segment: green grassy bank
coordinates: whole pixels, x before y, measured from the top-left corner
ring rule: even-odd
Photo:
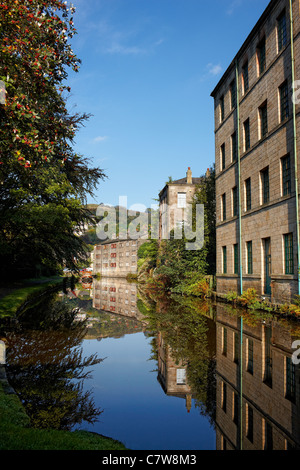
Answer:
[[[118,441],[95,434],[84,431],[77,431],[73,432],[53,430],[41,430],[31,428],[29,420],[18,397],[14,394],[6,394],[3,385],[0,380],[0,450],[117,450],[126,450],[125,446]]]
[[[13,316],[17,311],[26,301],[31,295],[36,293],[41,292],[52,287],[54,287],[63,282],[63,278],[59,276],[55,277],[49,278],[24,281],[22,284],[8,287],[10,288],[0,286],[0,321],[2,317],[3,318]],[[8,291],[7,295],[4,294]]]
[[[112,439],[96,434],[83,431],[77,431],[71,432],[47,429],[43,430],[32,428],[30,425],[30,421],[20,400],[16,394],[12,393],[6,379],[6,375],[3,366],[0,366],[0,450],[111,450],[126,450],[126,447],[121,443]],[[0,321],[6,317],[13,316],[33,295],[40,294],[58,286],[62,281],[61,277],[47,279],[26,281],[23,286],[10,286],[8,295],[3,295],[0,299]]]

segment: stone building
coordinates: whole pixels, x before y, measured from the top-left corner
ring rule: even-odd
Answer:
[[[299,385],[300,371],[299,367],[293,363],[292,356],[295,351],[292,347],[294,339],[292,329],[275,320],[267,322],[258,320],[255,325],[249,324],[245,321],[241,325],[241,319],[235,315],[227,315],[225,306],[217,304],[216,327],[216,448],[220,450],[238,449],[247,450],[291,450],[300,448],[300,402]]]
[[[296,182],[299,169],[297,154],[299,139],[299,105],[293,101],[293,82],[300,78],[300,37],[299,0],[291,0],[292,11],[289,0],[272,0],[243,44],[212,93],[215,113],[215,143],[217,242],[217,293],[224,293],[231,291],[242,292],[253,286],[261,296],[270,296],[272,301],[283,303],[292,299],[298,292],[298,254],[299,250],[298,235],[299,226],[297,205],[299,186]]]
[[[136,274],[137,270],[138,248],[148,240],[139,239],[135,240],[127,239],[121,240],[117,239],[115,240],[110,240],[94,247],[93,264],[93,273],[106,277],[125,277],[129,274]]]
[[[180,226],[184,221],[187,214],[186,210],[188,206],[192,201],[196,189],[196,185],[201,182],[201,178],[193,177],[191,169],[189,167],[185,178],[168,182],[159,194],[159,239],[169,239],[168,235],[176,226]]]

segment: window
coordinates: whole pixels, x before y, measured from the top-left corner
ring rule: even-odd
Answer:
[[[234,361],[237,365],[239,362],[239,336],[237,332],[235,332],[234,335]]]
[[[177,207],[180,208],[186,208],[186,193],[178,193],[177,196]]]
[[[249,87],[249,79],[248,64],[248,60],[244,65],[242,71],[243,88],[244,94],[248,91]]]
[[[233,422],[236,424],[238,424],[239,416],[239,397],[237,392],[234,392],[233,397],[234,402],[233,409]]]
[[[282,122],[287,118],[289,117],[289,99],[288,94],[289,96],[288,90],[288,86],[287,81],[281,85],[279,89],[280,109],[280,122]]]
[[[221,149],[221,170],[224,170],[225,169],[226,161],[225,148],[225,144],[226,143],[222,144]]]
[[[251,209],[251,178],[249,178],[245,181],[245,185],[246,201],[246,211],[252,210]]]
[[[246,345],[248,346],[247,351],[247,371],[251,374],[253,374],[253,340],[249,339],[247,341],[248,344]]]
[[[239,272],[239,257],[238,248],[238,244],[235,244],[234,247],[234,274],[238,274]]]
[[[232,190],[232,211],[233,217],[237,216],[238,214],[238,200],[237,187],[234,187]]]
[[[250,149],[250,124],[249,117],[244,123],[244,151],[246,151]]]
[[[225,382],[222,382],[222,408],[225,413],[226,413],[227,407],[227,387]]]
[[[287,33],[286,16],[285,11],[283,11],[277,20],[277,25],[278,45],[278,52],[279,52],[284,48],[287,43]]]
[[[225,114],[224,100],[224,96],[222,95],[220,99],[220,121],[222,122],[224,120]]]
[[[286,392],[285,396],[288,400],[295,401],[296,394],[295,393],[295,365],[292,361],[290,357],[286,357],[285,370],[286,368],[286,378],[285,376],[286,382]]]
[[[226,274],[227,272],[227,247],[225,246],[222,247],[223,261],[223,274]]]
[[[253,408],[247,404],[247,428],[246,435],[250,442],[253,442]]]
[[[176,374],[177,384],[180,385],[185,385],[186,383],[186,370],[184,369],[178,369],[176,370]]]
[[[253,274],[253,263],[252,246],[252,241],[248,241],[247,244],[247,273],[249,274]]]
[[[265,71],[266,67],[266,41],[264,37],[261,42],[259,44],[257,48],[257,54],[258,70],[258,74],[260,75]]]
[[[266,327],[265,330],[264,341],[265,345],[264,352],[264,381],[268,386],[272,387],[272,356],[271,345],[272,331],[271,327]]]
[[[293,233],[289,233],[289,234],[284,235],[284,239],[285,257],[285,274],[294,274],[294,269],[293,248]]]
[[[282,192],[283,196],[285,196],[291,194],[291,172],[290,159],[290,155],[286,156],[281,159],[282,169]]]
[[[262,204],[265,204],[269,202],[269,167],[268,167],[262,171],[261,172],[261,176],[262,194]]]
[[[222,354],[225,356],[227,356],[227,328],[223,327],[222,330]]]
[[[237,159],[237,136],[236,132],[233,133],[231,137],[231,150],[232,162],[235,162]]]
[[[225,221],[226,219],[226,194],[224,193],[221,197],[222,213],[222,220]]]
[[[231,105],[231,109],[234,109],[236,105],[236,87],[235,80],[233,80],[230,85],[230,91]]]
[[[260,137],[261,139],[265,137],[268,132],[268,122],[267,107],[267,103],[265,102],[259,109],[259,114],[260,130],[259,128]]]
[[[264,450],[273,450],[273,436],[272,427],[270,423],[265,420],[264,423],[265,432],[264,437]]]

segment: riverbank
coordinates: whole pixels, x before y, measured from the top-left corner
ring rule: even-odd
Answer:
[[[63,283],[63,278],[60,276],[54,276],[56,277],[25,280],[11,285],[0,285],[0,319],[3,318],[13,316],[22,306],[31,295],[51,288]]]
[[[11,390],[7,389],[1,379],[1,370],[0,373],[0,433],[1,437],[0,444],[0,450],[117,450],[126,450],[125,446],[118,441],[95,434],[84,431],[76,431],[72,432],[46,429],[35,429],[30,427],[30,421],[17,395],[11,392]]]
[[[8,382],[6,374],[6,368],[4,364],[0,364],[0,450],[126,450],[126,447],[118,441],[96,434],[83,431],[62,431],[50,429],[38,429],[30,427],[30,421],[20,400]],[[22,308],[26,308],[27,303],[32,296],[43,295],[63,284],[63,278],[59,276],[54,278],[36,279],[13,285],[15,286],[0,287],[0,321],[6,317],[12,317]]]

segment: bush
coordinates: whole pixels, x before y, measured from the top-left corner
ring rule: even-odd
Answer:
[[[238,294],[234,291],[229,291],[226,295],[226,300],[230,302],[236,302],[237,298],[238,298]]]
[[[247,308],[249,308],[255,304],[258,300],[257,292],[254,288],[250,288],[238,298],[239,303],[243,306]]]

